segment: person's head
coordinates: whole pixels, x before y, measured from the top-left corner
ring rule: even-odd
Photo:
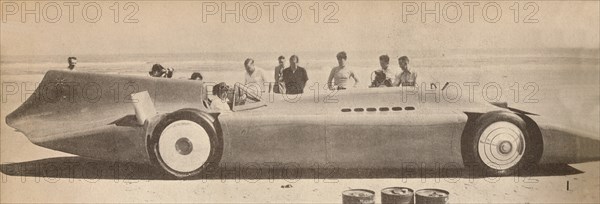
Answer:
[[[380,65],[383,70],[384,68],[384,70],[388,68],[389,64],[389,56],[387,55],[381,55],[379,58]]]
[[[347,58],[347,55],[345,51],[343,51],[338,53],[337,53],[336,57],[338,61],[339,66],[345,66]]]
[[[297,55],[292,55],[292,57],[291,55],[289,59],[290,63],[290,66],[294,67],[297,66],[297,65],[299,61],[299,59]]]
[[[285,66],[285,57],[283,56],[279,56],[278,58],[278,62],[280,66]]]
[[[198,80],[202,81],[203,79],[203,75],[202,77],[201,73],[197,72],[195,72],[191,75],[190,80]]]
[[[222,82],[214,86],[213,87],[212,92],[213,94],[221,99],[226,99],[229,91],[229,86],[224,82]]]
[[[399,65],[403,71],[408,71],[409,69],[408,70],[409,58],[407,56],[403,56],[398,59]]]
[[[150,76],[155,77],[162,77],[164,73],[165,75],[166,70],[162,65],[158,64],[154,64],[149,72]]]
[[[255,69],[254,66],[254,60],[251,58],[247,58],[244,63],[245,68],[247,72],[251,74],[252,73],[253,73]]]
[[[77,63],[77,58],[75,57],[68,57],[69,69],[74,69],[74,68]]]

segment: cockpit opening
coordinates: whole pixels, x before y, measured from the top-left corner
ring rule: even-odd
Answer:
[[[223,82],[218,84],[213,87],[213,93],[214,97],[210,102],[210,109],[221,112],[233,112],[253,109],[265,106],[267,105],[262,101],[260,96],[261,90],[251,86],[247,86],[237,83],[231,88],[225,83]]]

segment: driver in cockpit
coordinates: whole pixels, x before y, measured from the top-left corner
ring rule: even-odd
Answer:
[[[222,82],[213,87],[212,93],[216,96],[211,102],[210,107],[211,109],[219,111],[223,113],[224,112],[231,112],[231,100],[229,99],[231,94],[230,93],[230,89],[229,87],[226,83]]]
[[[260,100],[260,92],[257,92],[257,90],[254,90],[243,85],[236,84],[232,89],[226,83],[222,82],[212,87],[214,88],[212,91],[214,96],[211,100],[210,105],[210,109],[216,110],[222,112],[229,112],[233,111],[236,106],[241,106],[259,102]]]

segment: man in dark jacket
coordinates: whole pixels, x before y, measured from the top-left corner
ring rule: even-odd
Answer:
[[[286,90],[286,94],[302,94],[308,78],[306,70],[298,65],[299,59],[297,55],[292,55],[289,59],[290,63],[290,67],[283,70],[283,81],[285,85]]]

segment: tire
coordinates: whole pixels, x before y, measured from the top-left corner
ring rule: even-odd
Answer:
[[[181,178],[196,176],[204,170],[218,163],[222,153],[222,144],[218,130],[214,123],[213,117],[197,110],[186,109],[174,112],[168,115],[158,123],[149,141],[149,150],[154,161],[166,172],[176,177]]]
[[[510,112],[497,111],[487,113],[482,115],[476,120],[471,133],[462,141],[466,143],[463,150],[465,164],[475,164],[474,168],[482,169],[486,175],[494,175],[499,176],[510,175],[516,172],[521,167],[535,163],[533,154],[536,144],[534,144],[532,138],[526,128],[526,123],[517,115]]]

